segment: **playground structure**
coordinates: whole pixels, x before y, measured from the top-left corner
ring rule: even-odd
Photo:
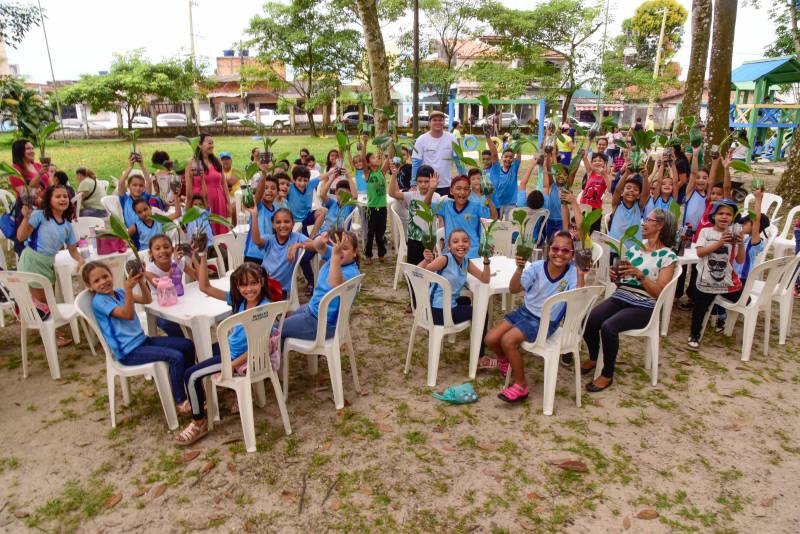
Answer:
[[[775,96],[785,85],[800,82],[800,63],[795,58],[787,56],[780,58],[768,58],[746,62],[732,71],[731,78],[733,88],[735,92],[734,102],[730,107],[730,127],[739,129],[746,128],[748,141],[753,148],[758,141],[763,147],[767,141],[766,137],[769,129],[775,129],[775,143],[771,159],[774,161],[780,158],[786,130],[794,130],[800,123],[800,104],[775,104]],[[748,151],[747,161],[751,161],[752,151]]]

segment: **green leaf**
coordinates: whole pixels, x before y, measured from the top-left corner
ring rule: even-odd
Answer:
[[[161,223],[163,225],[174,225],[173,220],[163,214],[153,213],[152,212],[151,217],[154,221]]]
[[[751,146],[748,138],[744,136],[740,136],[736,138],[736,140],[740,145],[744,146],[749,149],[751,149]]]
[[[530,220],[527,210],[523,209],[516,209],[512,211],[512,219],[519,231],[521,235],[525,233],[525,229]]]
[[[744,161],[738,160],[734,160],[730,162],[730,167],[739,172],[752,173],[752,168],[749,164]]]
[[[459,143],[453,141],[452,146],[453,152],[461,159],[463,160],[463,149]]]
[[[244,170],[245,176],[248,181],[249,182],[256,173],[259,172],[258,163],[253,161],[246,165]]]
[[[620,244],[624,243],[628,241],[638,233],[640,226],[638,225],[634,225],[627,228],[620,239]]]
[[[190,146],[193,155],[196,152],[200,142],[200,136],[190,138],[180,135],[175,138],[186,143]]]
[[[488,111],[490,104],[490,100],[488,96],[483,94],[478,96],[477,95],[477,99],[480,103],[484,111],[484,112]]]
[[[673,200],[671,200],[669,205],[669,209],[675,218],[676,221],[679,221],[681,216],[681,209],[679,204]]]
[[[4,177],[9,176],[15,176],[27,182],[21,175],[18,170],[11,165],[5,162],[0,162],[0,176]]]
[[[181,218],[181,224],[185,226],[186,225],[196,220],[202,216],[204,210],[201,209],[195,206],[193,206],[186,211]]]
[[[228,219],[217,214],[209,214],[207,219],[211,222],[216,223],[224,226],[229,229],[231,229],[234,227],[232,223]]]
[[[479,166],[475,159],[469,157],[463,156],[459,158],[462,164],[467,165],[465,166],[476,167],[476,168]]]
[[[687,129],[691,130],[694,126],[696,122],[696,117],[692,116],[684,118],[684,124],[686,125]]]
[[[591,231],[591,227],[599,220],[602,215],[602,209],[593,209],[584,216],[580,226],[580,231],[581,239],[584,240],[588,237]]]
[[[658,135],[657,139],[660,146],[664,147],[668,146],[668,138],[666,135],[660,134],[662,135]]]
[[[372,140],[372,144],[382,149],[386,149],[392,140],[390,136],[386,135],[377,136]]]
[[[339,148],[342,154],[346,153],[348,146],[348,137],[345,132],[341,131],[336,131],[336,137]]]
[[[614,141],[615,145],[616,145],[622,148],[628,148],[628,145],[626,141],[620,138],[621,139],[615,139]]]

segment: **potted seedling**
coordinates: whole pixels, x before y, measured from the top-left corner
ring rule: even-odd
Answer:
[[[602,215],[602,209],[593,209],[584,216],[579,227],[579,238],[575,243],[575,251],[574,253],[576,266],[582,271],[586,272],[590,269],[593,263],[592,253],[593,251],[593,244],[590,235],[592,230],[592,226],[599,220]]]
[[[459,143],[453,141],[452,146],[453,153],[457,155],[460,161],[465,165],[473,167],[480,167],[475,159],[468,157],[464,155],[463,149]],[[491,196],[494,192],[494,186],[485,170],[482,170],[480,184],[481,190],[481,194],[487,197]]]
[[[619,245],[612,243],[608,243],[608,245],[612,251],[616,253],[612,266],[612,268],[615,274],[615,283],[617,286],[621,285],[621,280],[619,274],[619,269],[622,263],[628,261],[625,257],[626,252],[625,243],[630,241],[637,245],[639,248],[643,249],[644,247],[643,243],[635,237],[639,230],[640,226],[638,225],[634,225],[629,227],[628,227],[619,240]]]
[[[31,133],[31,140],[34,145],[39,148],[40,154],[40,162],[44,165],[48,165],[52,162],[50,158],[46,157],[45,153],[47,140],[49,136],[61,129],[58,123],[54,121],[50,121],[42,126],[38,127],[27,122],[23,121],[25,125]]]
[[[189,236],[189,243],[181,243],[181,232],[188,232],[187,228],[190,223],[199,219],[203,216],[205,211],[197,207],[191,207],[185,212],[177,222],[161,214],[152,214],[152,219],[162,224],[164,233],[175,230],[182,230],[176,232],[178,242],[176,246],[187,257],[191,256],[192,247],[199,251],[205,251],[208,246],[208,236],[205,232],[201,231],[201,226],[197,225],[194,232]],[[208,221],[223,225],[230,230],[234,227],[227,219],[216,214],[207,214]]]
[[[528,233],[528,227],[531,221],[527,209],[517,209],[512,212],[512,219],[519,233],[516,243],[516,256],[522,257],[525,261],[529,261],[535,248],[535,243],[533,239],[532,231]]]
[[[494,249],[493,234],[496,228],[498,221],[493,219],[491,220],[481,220],[481,225],[483,228],[483,232],[480,238],[479,245],[478,254],[485,259],[489,258],[493,255]],[[487,225],[486,221],[490,221]]]
[[[333,235],[340,241],[342,239],[342,235],[346,230],[345,225],[346,215],[344,215],[345,210],[343,208],[350,206],[359,206],[360,204],[358,200],[353,198],[351,193],[349,191],[339,190],[337,194],[339,207],[332,231]]]
[[[422,241],[424,248],[433,252],[435,249],[437,239],[435,222],[439,210],[443,204],[439,203],[434,210],[429,205],[423,201],[419,201],[413,215],[420,218],[425,222],[427,227],[423,232],[422,237]]]
[[[125,267],[128,277],[134,277],[144,271],[144,266],[138,255],[138,250],[135,245],[125,226],[123,220],[114,213],[109,213],[109,224],[110,228],[101,230],[97,235],[99,237],[108,237],[117,238],[123,241],[130,249],[135,257],[127,261]]]
[[[131,144],[131,150],[130,155],[135,162],[141,162],[142,158],[141,154],[137,150],[137,142],[141,133],[140,130],[134,129],[125,130],[120,128],[119,132],[127,137]]]

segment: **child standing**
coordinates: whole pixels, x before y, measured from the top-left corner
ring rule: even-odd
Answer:
[[[382,163],[380,154],[367,153],[368,135],[363,135],[362,140],[362,155],[367,166],[366,170],[369,174],[367,181],[367,225],[368,229],[365,250],[365,264],[370,265],[372,261],[372,248],[373,240],[377,243],[378,259],[382,264],[385,260],[386,251],[385,238],[387,219],[386,179],[384,174],[388,169],[389,163],[394,154],[394,145],[390,143],[389,147],[388,156]]]
[[[602,209],[603,200],[603,196],[610,185],[611,179],[610,170],[607,165],[607,155],[600,153],[593,153],[591,160],[591,169],[586,179],[585,187],[583,189],[583,195],[580,202],[582,204],[588,205],[593,209]],[[599,219],[592,227],[592,231],[601,229]]]
[[[535,342],[541,327],[541,316],[543,303],[549,296],[583,286],[583,273],[579,272],[572,261],[573,242],[570,234],[562,230],[556,233],[550,241],[547,260],[540,260],[526,266],[526,259],[516,257],[517,268],[510,282],[510,289],[513,294],[525,290],[524,302],[520,307],[510,313],[486,335],[485,343],[497,354],[501,371],[511,366],[513,383],[499,394],[498,398],[509,403],[516,403],[525,400],[530,392],[525,378],[522,356],[518,348],[523,341]],[[555,332],[565,313],[565,307],[562,302],[551,310],[550,324],[546,325],[548,336]]]
[[[364,171],[365,161],[361,154],[352,155],[348,146],[347,155],[350,167],[354,170],[357,187],[357,191],[359,194],[363,194],[367,193],[367,182]]]
[[[194,363],[195,351],[193,342],[184,338],[164,337],[146,337],[135,311],[134,304],[148,304],[153,300],[142,273],[127,279],[123,289],[113,287],[113,278],[110,269],[102,262],[90,262],[83,268],[82,277],[87,287],[93,293],[92,308],[100,330],[105,340],[117,361],[125,365],[138,365],[156,362],[166,362],[169,367],[169,376],[173,397],[178,407],[179,413],[188,413],[190,408],[186,397],[182,380],[184,370]],[[138,286],[141,290],[140,294],[135,294],[133,289]]]
[[[542,191],[545,201],[544,206],[549,212],[548,218],[545,225],[544,238],[549,241],[552,235],[553,235],[562,229],[563,222],[562,217],[562,209],[561,193],[557,181],[557,176],[552,175],[551,170],[554,166],[558,173],[563,172],[550,153],[546,153],[539,157],[541,164],[537,159],[537,167],[541,166],[543,175],[543,182]],[[527,174],[530,175],[532,168]]]
[[[487,139],[487,143],[490,151],[493,163],[489,171],[489,176],[493,184],[495,190],[492,196],[492,200],[495,206],[501,211],[506,206],[514,206],[516,198],[517,180],[522,155],[521,150],[516,154],[511,150],[510,146],[504,144],[502,151],[502,155],[498,158],[498,151],[496,145]]]
[[[430,202],[437,203],[442,199],[436,192],[431,190],[431,182],[435,173],[433,168],[427,165],[421,165],[417,171],[416,191],[399,192],[396,183],[390,182],[389,194],[400,202],[408,210],[407,253],[407,262],[414,266],[423,260],[423,252],[425,248],[422,242],[422,235],[428,231],[428,224],[415,214],[421,203],[425,201],[427,194],[431,192]]]
[[[308,236],[307,227],[317,223],[317,218],[321,219],[324,215],[323,210],[312,210],[312,202],[315,191],[320,182],[318,178],[310,179],[310,171],[305,165],[296,165],[292,170],[292,182],[289,187],[287,195],[287,202],[290,209],[295,220],[301,222],[301,232]]]

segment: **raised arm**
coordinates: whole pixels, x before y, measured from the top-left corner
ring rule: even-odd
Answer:
[[[207,295],[218,300],[227,301],[227,293],[210,285],[208,275],[208,270],[206,254],[200,254],[200,263],[197,270],[198,280],[198,284],[201,291]],[[257,220],[254,220],[251,226],[258,227]]]
[[[128,161],[128,165],[118,181],[117,190],[118,195],[121,196],[125,194],[127,190],[127,180],[130,173],[133,168],[133,161],[131,156],[129,156]]]
[[[271,161],[269,164],[259,163],[258,167],[259,167],[260,178],[256,187],[254,194],[254,202],[256,206],[262,202],[265,191],[266,177],[270,174],[271,168],[273,165]]]
[[[723,177],[724,175],[723,188],[723,198],[732,198],[732,182],[730,170],[730,165],[733,153],[730,149],[721,162],[724,170]],[[715,171],[718,167],[719,163],[718,162],[720,158],[712,159],[711,175],[715,177]]]
[[[487,146],[491,154],[491,158],[493,164],[499,161],[499,157],[496,145],[491,137],[491,132],[489,128],[485,128],[484,131],[486,139]]]
[[[761,231],[762,229],[760,225],[761,219],[761,212],[763,196],[763,190],[759,189],[754,189],[753,194],[755,198],[754,209],[755,213],[755,217],[751,225],[751,239],[750,244],[755,245],[759,244],[761,240]]]
[[[629,176],[629,171],[626,165],[625,171],[618,182],[617,186],[614,190],[612,197],[612,210],[615,210],[620,203],[625,184]]]

